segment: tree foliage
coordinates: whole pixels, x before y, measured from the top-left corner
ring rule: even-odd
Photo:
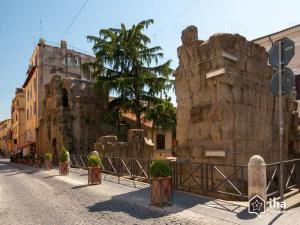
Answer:
[[[169,99],[165,100],[162,100],[158,103],[152,106],[150,106],[146,113],[145,119],[153,121],[153,128],[160,129],[165,132],[168,131],[175,133],[176,125],[176,109],[170,101]]]
[[[158,46],[153,47],[149,47],[151,40],[144,32],[154,20],[144,20],[128,29],[123,23],[120,28],[101,29],[98,36],[87,36],[88,41],[93,42],[93,49],[96,58],[94,62],[84,64],[83,69],[88,70],[93,74],[97,81],[105,91],[109,91],[115,93],[118,97],[113,100],[109,103],[109,110],[117,111],[122,110],[123,112],[130,111],[134,113],[137,119],[137,128],[141,128],[141,117],[147,110],[149,105],[154,105],[161,100],[158,96],[165,95],[172,86],[172,82],[169,77],[172,71],[169,60],[161,64],[158,63],[163,57],[162,49]]]

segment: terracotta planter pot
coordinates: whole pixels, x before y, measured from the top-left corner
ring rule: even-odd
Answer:
[[[37,168],[41,168],[42,165],[41,160],[35,160],[35,167]]]
[[[167,204],[172,204],[172,181],[171,177],[160,177],[156,178],[151,178],[150,195],[151,193],[151,204],[155,205],[159,205],[161,206]]]
[[[70,166],[69,163],[66,163],[60,162],[59,169],[59,175],[68,175],[69,174],[69,170]]]
[[[45,169],[47,170],[51,170],[52,168],[52,161],[46,160],[45,161]]]
[[[100,167],[88,167],[88,184],[92,184],[93,185],[97,184],[101,184],[101,171]]]
[[[28,160],[28,166],[33,166],[34,165],[34,161],[32,160]]]

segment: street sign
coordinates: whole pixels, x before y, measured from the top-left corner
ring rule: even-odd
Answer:
[[[277,69],[279,69],[279,44],[281,41],[282,62],[282,66],[287,66],[293,57],[295,53],[295,43],[290,39],[286,37],[282,39],[275,42],[273,46],[271,48],[269,52],[269,64],[273,67]]]
[[[295,82],[295,78],[294,74],[292,70],[286,67],[284,67],[282,71],[282,95],[284,95],[291,91],[293,89]],[[278,96],[279,94],[279,71],[276,71],[273,75],[271,79],[270,85],[273,96]]]

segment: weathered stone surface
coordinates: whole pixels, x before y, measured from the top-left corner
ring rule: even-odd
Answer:
[[[97,156],[98,155],[99,157],[99,153],[97,151],[93,151],[89,154],[92,155],[96,155]]]
[[[177,154],[180,159],[188,159],[198,162],[210,162],[246,165],[252,155],[259,154],[268,162],[279,161],[278,126],[278,99],[272,96],[268,86],[273,73],[272,68],[267,65],[267,55],[264,48],[254,43],[248,41],[243,37],[237,34],[217,34],[212,36],[205,42],[198,40],[195,27],[189,27],[183,31],[182,38],[183,43],[178,49],[179,65],[175,72],[175,80],[177,104]],[[295,141],[291,131],[294,93],[285,96],[284,110],[286,134],[284,138],[284,159],[290,158],[287,146],[292,146]],[[205,151],[225,151],[225,157],[211,157],[205,156]]]
[[[118,142],[116,136],[105,136],[98,138],[98,142],[94,143],[94,150],[98,152],[102,156],[106,156],[126,158],[145,158],[149,159],[152,158],[155,145],[151,142],[144,138],[144,130],[140,129],[129,129],[128,132],[128,142]]]
[[[130,129],[128,132],[128,143],[130,150],[131,151],[129,153],[130,157],[134,157],[139,158],[143,157],[144,147],[144,130],[142,129]]]
[[[257,155],[255,155],[250,158],[248,165],[248,198],[250,199],[256,195],[257,195],[264,199],[265,200],[267,200],[266,185],[267,178],[266,177],[266,165],[264,160],[261,156]]]
[[[108,136],[103,136],[98,138],[98,141],[102,143],[104,145],[106,145],[108,143],[117,143],[117,136],[107,135]]]
[[[93,86],[93,82],[81,80],[73,77],[66,77],[58,75],[54,75],[49,84],[45,86],[45,91],[46,95],[43,114],[39,122],[39,128],[37,133],[38,139],[37,148],[38,154],[42,155],[47,151],[53,152],[54,162],[59,157],[59,152],[63,146],[69,149],[70,153],[83,154],[88,154],[92,149],[97,137],[99,136],[101,132],[100,128],[102,115],[108,102],[108,97],[100,91],[96,94]]]
[[[197,27],[193,26],[188,26],[184,31],[183,29],[182,34],[181,38],[183,45],[187,45],[191,43],[196,40],[198,40],[198,31]]]

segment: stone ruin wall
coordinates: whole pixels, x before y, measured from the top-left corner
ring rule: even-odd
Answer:
[[[100,156],[104,156],[122,158],[135,158],[140,159],[142,158],[147,159],[151,159],[153,156],[153,152],[155,147],[154,144],[144,137],[144,129],[130,129],[127,134],[128,138],[128,142],[118,142],[117,136],[111,135],[103,136],[99,137],[97,142],[94,145],[94,150],[98,152]]]
[[[269,87],[270,82],[273,72],[271,67],[267,65],[267,56],[265,49],[237,34],[215,34],[206,41],[198,40],[197,27],[191,26],[182,32],[182,45],[178,49],[179,65],[175,73],[176,83],[177,113],[177,136],[178,144],[176,152],[179,159],[188,159],[194,162],[205,162],[231,164],[246,165],[253,154],[261,155],[267,163],[279,161],[278,126],[278,99],[272,96]],[[298,125],[298,115],[295,111],[293,106],[294,92],[285,97],[284,105],[285,128],[284,146],[288,147],[296,150],[295,131]],[[287,147],[284,150],[284,158],[288,159],[289,154]]]
[[[105,94],[100,92],[97,95],[94,90],[91,82],[85,81],[70,77],[66,77],[55,75],[49,84],[45,86],[46,97],[45,102],[45,108],[39,127],[37,148],[38,154],[42,155],[47,151],[53,152],[54,158],[57,157],[62,146],[66,147],[74,154],[87,154],[93,150],[93,145],[100,133],[100,127],[102,115],[108,102],[108,98]]]

